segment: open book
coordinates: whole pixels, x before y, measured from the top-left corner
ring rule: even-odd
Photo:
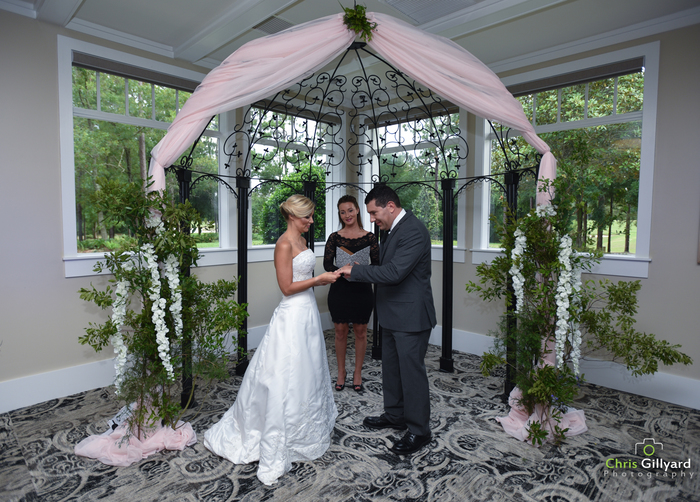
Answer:
[[[341,246],[337,246],[335,261],[338,268],[342,267],[345,265],[350,264],[354,265],[357,261],[358,264],[369,265],[371,261],[370,258],[370,245],[354,253],[350,252],[348,249]]]

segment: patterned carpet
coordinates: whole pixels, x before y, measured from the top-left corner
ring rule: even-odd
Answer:
[[[700,411],[586,384],[574,406],[585,411],[590,432],[570,439],[559,448],[548,444],[539,449],[505,435],[494,418],[508,413],[501,399],[502,378],[483,378],[478,369],[480,357],[454,352],[454,373],[439,373],[440,348],[430,346],[427,359],[431,384],[433,442],[411,457],[399,457],[387,450],[400,433],[394,431],[376,432],[361,425],[364,415],[381,413],[381,362],[366,358],[364,374],[365,392],[359,395],[350,388],[335,393],[339,414],[329,451],[315,462],[299,463],[273,487],[263,486],[255,476],[257,464],[236,466],[213,455],[199,443],[180,452],[165,452],[123,469],[73,455],[73,446],[87,435],[102,432],[119,407],[110,388],[99,389],[0,414],[0,500],[5,501],[271,501],[496,501],[700,501],[698,469],[700,462]],[[200,435],[217,420],[234,401],[241,377],[233,377],[211,389],[200,410],[185,417]],[[654,455],[667,461],[690,461],[690,469],[642,468],[640,455],[635,455],[635,445],[647,438],[663,443],[663,453]],[[332,332],[325,333],[333,381],[336,371]],[[628,468],[608,469],[605,460],[618,461]]]

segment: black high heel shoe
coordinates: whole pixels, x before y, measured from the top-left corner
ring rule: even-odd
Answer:
[[[354,373],[353,378],[353,387],[354,391],[358,393],[364,391],[363,386],[361,381],[359,384],[354,383],[355,377],[356,376]]]
[[[344,376],[342,380],[343,383],[341,385],[340,380],[336,381],[335,388],[336,391],[342,391],[345,387],[345,382],[347,375],[347,371],[345,371]]]

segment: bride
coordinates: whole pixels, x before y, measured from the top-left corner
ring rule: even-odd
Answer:
[[[257,476],[266,486],[273,484],[292,467],[292,462],[316,459],[325,453],[330,444],[330,437],[338,412],[333,398],[324,337],[312,287],[334,283],[339,276],[337,272],[328,272],[316,277],[312,276],[316,261],[314,253],[308,248],[302,234],[308,230],[313,221],[314,203],[302,195],[293,195],[279,207],[287,223],[287,230],[277,241],[274,254],[277,282],[284,297],[274,312],[267,331],[251,360],[234,404],[215,425],[204,434],[204,445],[213,452],[237,464],[259,461]]]

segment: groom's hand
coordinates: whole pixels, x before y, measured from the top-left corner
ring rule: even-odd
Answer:
[[[352,265],[348,264],[340,268],[339,270],[341,277],[345,277],[343,278],[349,279],[351,276]]]

